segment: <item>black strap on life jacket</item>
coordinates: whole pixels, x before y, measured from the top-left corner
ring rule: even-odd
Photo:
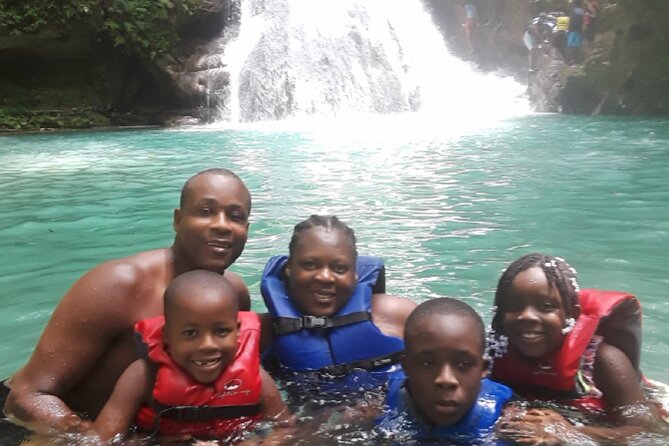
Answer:
[[[318,373],[326,375],[339,376],[345,375],[356,369],[363,369],[369,371],[382,367],[398,363],[402,358],[404,350],[368,359],[358,360],[343,364],[337,364],[318,369]]]
[[[168,406],[154,400],[152,406],[157,415],[156,418],[166,418],[183,423],[206,422],[223,419],[232,419],[242,417],[251,417],[257,415],[260,411],[260,407],[259,403],[246,405],[224,406]]]
[[[274,329],[276,335],[283,335],[295,332],[304,329],[308,329],[319,328],[324,329],[338,327],[364,321],[372,320],[371,313],[364,311],[351,313],[346,315],[335,317],[329,317],[325,316],[321,317],[306,315],[297,318],[281,317],[275,318],[273,323]]]
[[[243,417],[251,417],[257,415],[260,411],[260,407],[259,403],[246,405],[226,406],[168,406],[154,400],[151,405],[155,412],[153,426],[153,430],[151,436],[155,438],[159,433],[161,417],[177,421],[182,423],[205,422],[224,419],[231,419]]]

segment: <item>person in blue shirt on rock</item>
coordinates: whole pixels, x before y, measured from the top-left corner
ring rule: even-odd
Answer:
[[[407,320],[405,330],[405,354],[402,363],[406,379],[392,381],[389,387],[385,409],[377,424],[377,429],[381,434],[401,443],[416,441],[443,440],[467,444],[491,438],[496,424],[506,404],[512,397],[512,391],[508,387],[487,379],[489,360],[485,354],[486,340],[483,322],[475,310],[463,301],[445,297],[424,301],[413,311]]]

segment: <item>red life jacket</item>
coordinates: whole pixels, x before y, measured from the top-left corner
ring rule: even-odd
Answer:
[[[163,348],[162,331],[165,319],[161,316],[140,321],[135,326],[135,330],[147,350],[147,358],[159,366],[152,394],[153,398],[152,404],[141,408],[137,417],[137,425],[146,430],[166,434],[189,434],[197,436],[218,437],[228,437],[248,428],[254,422],[260,419],[259,402],[261,386],[259,350],[260,324],[258,316],[251,312],[239,312],[240,327],[237,352],[234,360],[213,383],[208,385],[200,383],[176,364]]]
[[[578,294],[582,313],[577,320],[574,329],[565,337],[559,350],[538,360],[529,360],[511,346],[504,356],[494,360],[492,378],[511,386],[523,388],[531,387],[555,390],[571,396],[575,400],[579,398],[576,391],[576,380],[584,352],[594,334],[603,336],[605,342],[621,349],[628,356],[638,373],[641,337],[641,309],[637,300],[633,295],[623,292],[592,289],[584,289]],[[602,407],[601,401],[595,401],[591,398],[586,398],[587,401],[580,401],[576,404],[584,406],[591,405]]]

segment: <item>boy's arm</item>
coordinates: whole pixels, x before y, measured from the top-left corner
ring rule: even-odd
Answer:
[[[263,416],[264,420],[273,422],[282,427],[293,427],[295,423],[295,416],[291,413],[283,400],[274,380],[261,366],[260,370],[262,385],[260,400],[260,410]]]
[[[96,419],[93,428],[102,440],[109,440],[117,434],[125,434],[130,428],[142,404],[149,400],[155,379],[155,371],[152,365],[146,359],[138,359],[125,370],[119,379],[109,399]]]
[[[262,438],[253,438],[243,441],[240,446],[251,446],[262,445],[279,446],[291,440],[295,430],[295,417],[289,410],[282,398],[274,381],[266,371],[261,368],[260,370],[262,385],[260,399],[260,410],[265,421],[269,421],[274,424],[271,432],[266,436]]]

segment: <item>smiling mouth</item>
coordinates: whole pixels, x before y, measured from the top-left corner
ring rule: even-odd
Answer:
[[[313,293],[317,301],[322,302],[329,302],[335,299],[335,292],[331,291],[315,291]]]
[[[226,241],[212,240],[214,241],[209,241],[207,242],[207,246],[211,247],[215,251],[220,252],[224,252],[231,249],[232,245],[233,244],[227,241]]]
[[[221,358],[210,358],[212,359],[192,360],[192,361],[196,366],[204,368],[213,368],[217,366],[217,365],[221,363]]]
[[[541,339],[543,339],[544,335],[542,332],[520,332],[519,335],[520,339],[527,342],[535,342]]]

